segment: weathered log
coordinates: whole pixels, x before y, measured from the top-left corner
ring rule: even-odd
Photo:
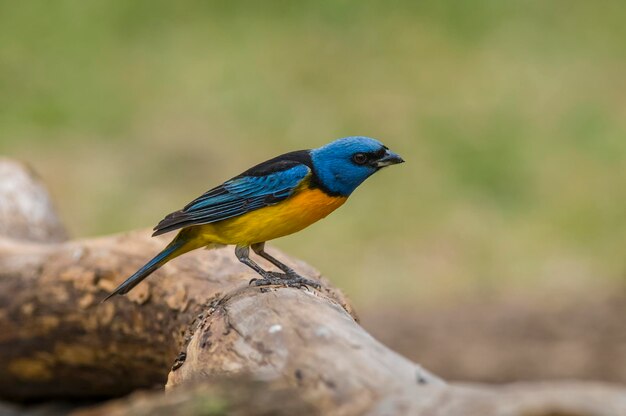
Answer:
[[[250,373],[263,380],[280,380],[287,385],[299,387],[306,402],[314,403],[318,410],[326,412],[332,410],[339,413],[358,414],[372,407],[379,399],[403,388],[432,384],[444,384],[439,379],[379,343],[360,327],[341,305],[317,292],[282,288],[257,291],[245,288],[230,293],[216,301],[200,320],[187,347],[185,364],[170,373],[167,388],[169,389],[190,381],[236,372]]]
[[[113,396],[127,393],[137,388],[163,384],[173,360],[178,353],[189,324],[208,298],[241,282],[242,272],[224,251],[188,256],[166,267],[126,297],[102,304],[100,300],[120,281],[135,270],[153,252],[158,251],[159,241],[149,241],[146,232],[54,245],[18,242],[0,238],[0,396],[7,398],[28,399],[52,397],[72,397]],[[204,270],[217,270],[217,276],[205,276]]]

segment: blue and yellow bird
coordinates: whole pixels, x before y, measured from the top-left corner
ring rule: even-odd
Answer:
[[[316,149],[289,152],[255,166],[205,193],[188,204],[181,210],[168,214],[154,229],[153,237],[175,230],[180,230],[176,237],[156,256],[125,281],[106,298],[127,293],[149,275],[171,259],[195,249],[234,245],[237,258],[258,273],[262,278],[253,280],[256,286],[275,284],[294,286],[319,286],[315,283],[300,276],[292,269],[264,251],[264,242],[297,232],[325,217],[344,203],[350,195],[363,181],[383,167],[404,162],[402,158],[375,139],[359,136],[342,138]],[[250,248],[258,255],[276,266],[282,273],[266,271],[249,257]]]

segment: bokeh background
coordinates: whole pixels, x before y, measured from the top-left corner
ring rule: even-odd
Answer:
[[[307,1],[61,1],[49,2],[0,2],[0,153],[29,162],[49,184],[66,223],[76,238],[147,228],[209,188],[256,163],[289,150],[316,147],[338,137],[357,134],[377,137],[403,156],[408,163],[384,171],[367,181],[341,210],[302,233],[275,241],[275,246],[314,265],[350,295],[368,327],[385,342],[449,377],[494,380],[574,376],[626,381],[626,371],[610,360],[626,359],[626,65],[626,2],[449,0],[421,2]],[[512,354],[497,362],[494,356],[507,350]],[[459,347],[438,356],[443,345]]]

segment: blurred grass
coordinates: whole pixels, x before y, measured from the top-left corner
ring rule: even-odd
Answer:
[[[0,2],[0,152],[29,161],[49,183],[63,216],[75,235],[84,236],[148,227],[205,190],[260,161],[291,149],[315,147],[341,136],[363,134],[377,137],[404,156],[408,163],[382,172],[359,189],[344,208],[305,232],[276,241],[276,245],[318,267],[360,302],[411,301],[470,293],[574,284],[601,284],[626,278],[626,27],[626,2],[451,0],[433,2],[281,1],[249,2],[67,1]]]

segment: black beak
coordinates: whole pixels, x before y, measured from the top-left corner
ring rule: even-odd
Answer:
[[[389,150],[387,150],[383,156],[383,157],[377,160],[373,163],[374,167],[379,168],[396,164],[404,163],[404,160],[397,154]]]

